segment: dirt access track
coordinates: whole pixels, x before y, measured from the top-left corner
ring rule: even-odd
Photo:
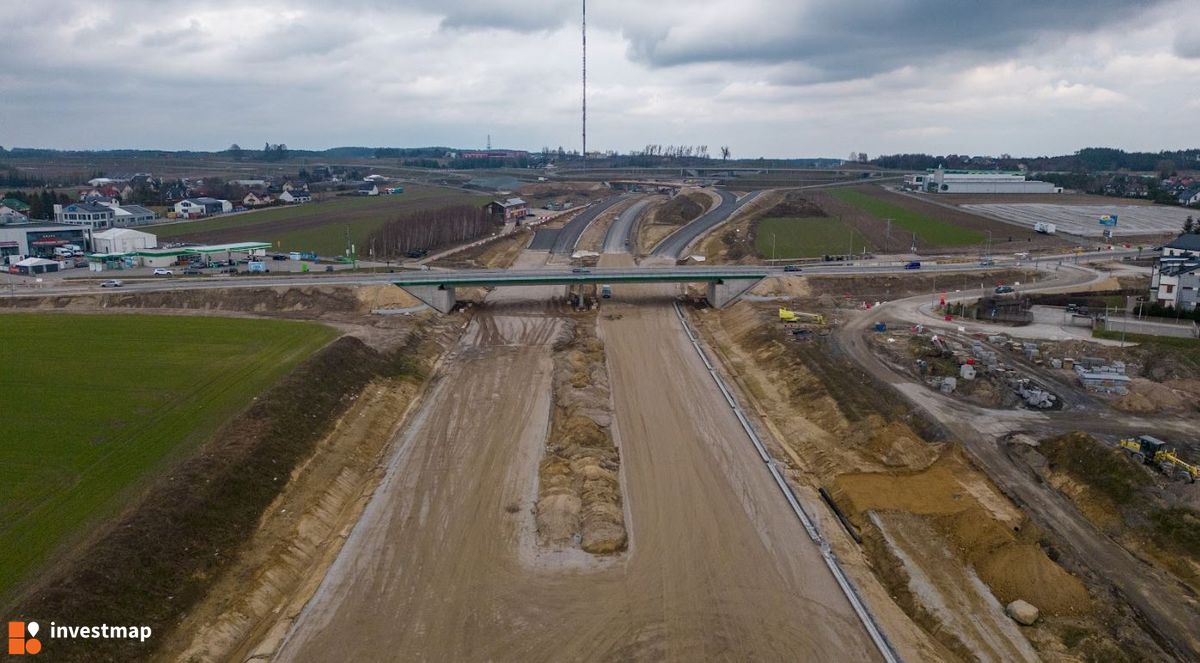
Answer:
[[[552,347],[562,325],[557,306],[541,293],[509,288],[493,292],[442,365],[433,391],[395,443],[386,476],[313,598],[296,618],[273,658],[284,661],[393,659],[499,661],[650,660],[879,660],[878,654],[810,539],[773,483],[674,316],[669,286],[616,286],[617,296],[600,317],[599,334],[605,345],[630,536],[628,551],[615,557],[594,557],[575,551],[554,551],[537,546],[531,511],[550,410]]]

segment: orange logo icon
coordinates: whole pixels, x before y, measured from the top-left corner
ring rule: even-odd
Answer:
[[[40,641],[35,637],[39,630],[38,622],[29,622],[9,621],[8,626],[8,655],[35,655],[39,653],[42,647]]]

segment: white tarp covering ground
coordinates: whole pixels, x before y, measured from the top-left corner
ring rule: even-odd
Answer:
[[[1117,214],[1119,223],[1113,228],[1115,237],[1138,235],[1180,233],[1188,215],[1200,218],[1200,210],[1163,206],[1131,205],[1077,205],[1026,203],[1013,204],[972,204],[960,205],[965,210],[1030,227],[1041,221],[1056,224],[1057,232],[1098,238],[1106,227],[1099,224],[1100,216]]]

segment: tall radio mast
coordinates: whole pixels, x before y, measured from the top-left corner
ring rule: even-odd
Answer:
[[[586,47],[587,43],[586,36],[586,0],[582,0],[582,156],[586,164],[587,148],[586,132],[587,90]]]

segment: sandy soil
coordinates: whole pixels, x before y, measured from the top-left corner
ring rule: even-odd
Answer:
[[[440,381],[396,446],[388,474],[315,597],[300,616],[279,653],[278,660],[378,660],[400,656],[414,660],[873,660],[878,656],[812,544],[771,481],[675,320],[666,287],[619,287],[600,324],[612,378],[615,438],[621,451],[630,527],[630,550],[619,565],[585,565],[529,553],[536,468],[548,425],[552,343],[559,320],[546,302],[490,299],[445,365]]]

